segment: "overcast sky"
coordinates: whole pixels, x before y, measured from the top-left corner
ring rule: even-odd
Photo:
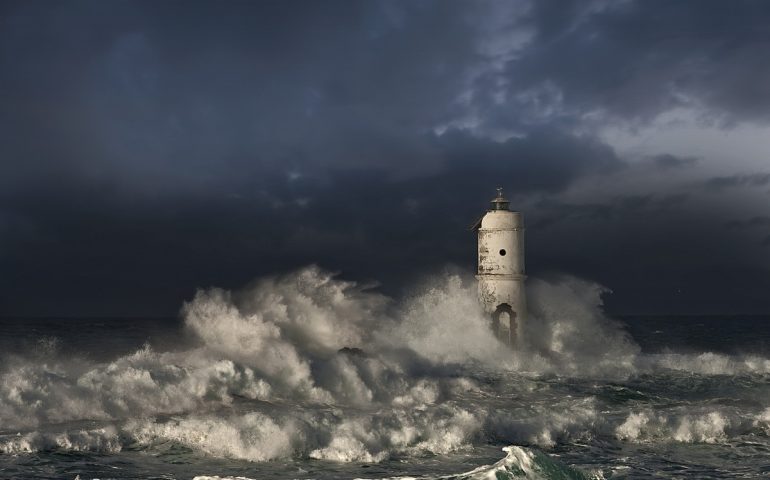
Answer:
[[[381,282],[384,292],[400,295],[417,276],[440,271],[447,263],[475,272],[476,236],[466,228],[483,213],[499,184],[527,223],[527,267],[531,277],[568,273],[598,282],[613,290],[606,307],[613,313],[770,313],[770,1],[358,1],[342,2],[0,1],[0,315],[173,315],[198,287],[237,288],[253,278],[315,263],[355,280]]]

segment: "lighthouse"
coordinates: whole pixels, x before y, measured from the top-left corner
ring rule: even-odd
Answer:
[[[521,213],[509,210],[509,201],[504,198],[502,188],[498,188],[496,197],[491,202],[490,208],[472,228],[478,232],[478,265],[477,274],[479,299],[486,313],[490,316],[492,329],[497,337],[513,346],[516,342],[522,324],[526,317],[526,302],[524,284],[526,278],[524,259],[524,227]]]

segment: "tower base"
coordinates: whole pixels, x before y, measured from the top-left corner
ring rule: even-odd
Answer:
[[[515,346],[521,336],[521,332],[526,316],[526,301],[524,293],[524,281],[527,277],[521,273],[512,275],[477,275],[480,302],[489,316],[492,330],[497,338],[511,346]]]
[[[511,346],[515,346],[518,336],[518,329],[517,314],[510,305],[504,303],[499,305],[491,315],[491,321],[492,331],[498,339],[507,343]],[[505,317],[503,321],[507,323],[507,336],[501,327],[501,317]]]

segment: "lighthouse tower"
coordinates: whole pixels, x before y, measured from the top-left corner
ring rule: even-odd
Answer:
[[[521,326],[526,316],[526,303],[524,287],[525,276],[524,255],[524,229],[522,215],[509,209],[509,201],[503,197],[502,188],[498,188],[497,197],[491,201],[490,209],[472,228],[478,231],[478,269],[477,273],[479,298],[484,310],[491,316],[492,328],[496,335],[514,346]]]

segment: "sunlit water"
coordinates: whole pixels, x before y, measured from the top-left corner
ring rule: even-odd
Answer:
[[[530,317],[526,336],[513,352],[494,338],[476,304],[473,280],[451,274],[439,275],[414,288],[413,295],[397,301],[340,280],[314,267],[293,274],[262,280],[237,293],[216,290],[202,291],[183,308],[179,319],[3,319],[0,324],[0,477],[5,478],[295,478],[674,478],[753,478],[770,474],[770,317],[645,317],[607,318],[600,309],[601,287],[572,278],[529,282]]]

